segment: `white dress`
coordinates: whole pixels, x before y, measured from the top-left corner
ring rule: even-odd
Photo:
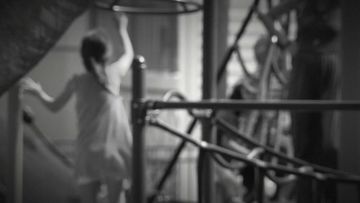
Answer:
[[[79,131],[77,143],[76,174],[79,182],[87,182],[101,180],[112,179],[110,180],[129,178],[131,174],[131,165],[132,139],[128,120],[121,96],[112,94],[99,84],[92,75],[87,73],[74,77],[76,101],[76,111],[78,118],[78,127]]]

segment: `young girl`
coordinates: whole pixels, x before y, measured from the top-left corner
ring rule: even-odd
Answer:
[[[119,26],[119,31],[124,47],[124,52],[120,58],[115,62],[110,64],[109,59],[112,51],[110,46],[102,34],[98,31],[92,32],[83,38],[81,49],[81,54],[86,71],[86,73],[74,76],[67,82],[66,86],[62,92],[58,97],[54,98],[48,95],[39,84],[27,79],[25,87],[27,91],[41,100],[46,107],[55,112],[62,108],[67,102],[72,95],[76,95],[76,111],[78,122],[77,153],[75,173],[79,185],[82,202],[87,203],[95,203],[101,184],[107,184],[108,197],[109,203],[113,203],[118,202],[122,189],[123,181],[131,177],[131,163],[132,139],[127,116],[122,101],[120,94],[120,88],[121,76],[124,76],[131,64],[134,56],[131,42],[127,30],[127,17],[120,14],[117,18]]]

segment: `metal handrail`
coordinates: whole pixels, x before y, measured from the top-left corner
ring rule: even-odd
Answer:
[[[166,102],[154,100],[150,100],[146,101],[147,109],[189,109],[193,108],[202,109],[210,109],[217,110],[221,109],[228,110],[238,110],[242,109],[251,110],[280,110],[303,111],[332,111],[336,110],[347,111],[345,110],[354,111],[360,111],[360,101],[358,100],[345,101],[331,100],[270,100],[266,101],[246,100],[241,100],[237,101],[225,99],[221,99],[219,100],[209,100],[181,102]]]
[[[158,119],[148,119],[148,125],[155,126],[172,134],[190,143],[199,148],[212,153],[221,154],[230,158],[240,161],[244,162],[258,168],[265,170],[271,170],[279,172],[287,173],[312,178],[319,181],[335,181],[345,183],[360,183],[360,178],[356,176],[344,176],[336,174],[332,174],[332,172],[325,173],[323,172],[317,172],[313,170],[304,170],[304,167],[295,168],[291,168],[271,163],[266,162],[256,158],[250,158],[246,156],[236,152],[213,144],[203,141],[198,141],[190,137],[188,134],[179,132],[163,122]]]
[[[72,168],[74,167],[74,163],[56,147],[50,140],[42,131],[36,124],[34,121],[34,118],[29,110],[25,108],[24,110],[23,108],[23,121],[36,133],[34,133],[44,145],[60,159],[67,167]]]

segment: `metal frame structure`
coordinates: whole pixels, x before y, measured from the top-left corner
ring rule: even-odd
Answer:
[[[322,188],[320,183],[327,181],[334,181],[359,185],[360,183],[360,177],[340,171],[328,168],[310,164],[304,161],[280,155],[273,151],[250,140],[247,141],[256,146],[262,148],[264,152],[285,160],[299,166],[308,166],[312,170],[301,170],[301,168],[288,168],[268,163],[256,158],[250,158],[242,154],[215,145],[211,143],[211,139],[199,142],[188,137],[198,118],[194,118],[189,127],[186,134],[180,133],[156,119],[148,119],[148,111],[152,110],[169,109],[247,109],[309,111],[340,110],[360,110],[360,101],[338,101],[294,100],[265,102],[247,101],[235,102],[222,100],[217,102],[213,100],[214,84],[220,81],[221,79],[231,54],[236,51],[236,46],[232,47],[227,54],[217,75],[214,81],[216,70],[213,59],[216,55],[214,46],[215,42],[215,26],[212,18],[215,5],[213,0],[204,0],[204,14],[210,18],[204,18],[204,52],[203,75],[204,79],[203,88],[203,101],[197,102],[189,102],[183,101],[179,102],[157,101],[146,100],[145,81],[145,75],[146,64],[144,57],[137,57],[134,61],[133,65],[132,94],[132,124],[134,137],[133,148],[133,202],[139,203],[143,203],[147,202],[145,187],[145,175],[144,140],[145,132],[144,128],[147,123],[169,132],[174,135],[184,139],[176,151],[173,159],[168,167],[166,172],[156,190],[160,190],[166,178],[181,150],[186,143],[190,143],[196,146],[207,154],[221,154],[231,158],[251,165],[256,168],[256,191],[257,201],[260,203],[264,201],[263,188],[263,178],[268,170],[278,171],[308,177],[314,179],[314,189],[318,190]],[[9,133],[11,142],[10,153],[13,168],[10,182],[13,183],[9,191],[9,198],[10,202],[21,202],[21,198],[22,190],[21,186],[22,172],[22,130],[21,119],[22,117],[21,90],[18,85],[10,92],[9,103]],[[233,135],[240,137],[233,129],[221,121],[210,118],[205,121],[204,130],[213,123]],[[200,203],[208,202],[212,201],[208,191],[212,189],[211,182],[205,185],[209,188],[203,188],[200,200]],[[235,43],[240,38],[245,29],[247,24],[251,17],[253,10],[250,11],[245,21],[236,38]],[[211,176],[211,170],[206,170],[203,175],[204,179]],[[256,7],[258,0],[255,0],[252,8]],[[204,131],[204,138],[210,131]]]
[[[317,165],[311,164],[302,160],[285,156],[265,146],[258,144],[254,141],[238,133],[230,126],[223,121],[209,116],[208,123],[212,123],[225,130],[229,133],[255,146],[255,149],[261,149],[259,152],[268,154],[284,160],[297,166],[297,168],[290,168],[266,162],[256,158],[250,158],[238,152],[218,146],[206,141],[197,141],[193,139],[187,134],[181,133],[146,112],[153,110],[168,109],[183,109],[187,110],[196,109],[258,109],[277,110],[281,109],[301,111],[347,110],[360,110],[360,101],[345,101],[341,102],[337,101],[322,101],[310,100],[300,101],[296,100],[292,101],[264,102],[234,102],[214,101],[208,102],[204,101],[196,102],[188,102],[149,101],[144,98],[145,89],[144,80],[145,66],[145,61],[141,56],[134,60],[133,73],[133,91],[132,116],[134,136],[134,179],[133,196],[135,202],[144,203],[147,201],[144,189],[145,184],[144,179],[145,164],[144,157],[144,128],[146,124],[152,125],[164,130],[182,139],[184,143],[179,144],[179,149],[185,143],[189,143],[208,153],[220,154],[251,165],[255,168],[255,183],[256,198],[259,203],[264,202],[263,179],[269,170],[311,178],[313,181],[314,190],[319,194],[315,196],[317,202],[320,197],[322,183],[329,181],[359,185],[360,183],[360,177],[345,172]],[[194,122],[193,120],[187,132],[191,132]],[[156,194],[148,199],[154,202]],[[205,199],[208,194],[204,193],[203,198]],[[175,157],[178,152],[180,150],[176,150]],[[174,160],[170,163],[174,165]],[[168,168],[166,173],[172,168]],[[203,174],[210,176],[212,174]]]
[[[199,179],[199,203],[212,202],[213,187],[213,183],[209,181],[205,183],[204,180],[211,180],[212,175],[211,164],[209,160],[209,156],[202,156],[202,152],[207,155],[214,153],[224,155],[239,161],[245,162],[255,167],[255,189],[257,202],[264,202],[263,185],[263,178],[267,173],[268,170],[279,171],[300,176],[304,176],[314,179],[313,183],[314,190],[321,193],[321,186],[323,182],[330,181],[334,181],[359,185],[360,181],[360,177],[340,171],[312,164],[295,158],[287,157],[276,152],[251,140],[247,140],[242,135],[242,140],[250,143],[260,148],[264,152],[300,167],[296,169],[289,168],[268,163],[256,158],[251,159],[238,153],[232,151],[212,144],[209,136],[212,132],[210,125],[214,123],[219,127],[233,135],[239,137],[239,134],[233,129],[220,120],[203,119],[203,141],[199,142],[192,139],[186,134],[180,133],[156,119],[149,117],[147,112],[152,110],[169,109],[206,109],[210,110],[231,109],[265,110],[315,111],[328,111],[339,110],[343,111],[352,110],[360,111],[360,101],[289,100],[283,101],[269,101],[265,102],[253,101],[246,101],[235,102],[227,100],[222,100],[214,101],[215,84],[219,83],[223,77],[227,64],[233,53],[237,51],[237,43],[245,31],[248,24],[257,8],[259,0],[254,1],[240,29],[235,38],[233,45],[226,54],[218,71],[215,66],[216,50],[215,44],[216,36],[215,23],[214,15],[216,17],[214,0],[204,0],[203,45],[203,101],[197,102],[187,102],[185,101],[177,102],[146,100],[144,86],[144,75],[145,60],[141,57],[134,60],[133,81],[133,92],[132,115],[134,138],[134,183],[134,202],[145,203],[146,199],[143,188],[145,184],[144,179],[145,164],[143,155],[144,151],[144,128],[146,123],[155,126],[183,139],[176,150],[158,185],[154,194],[150,196],[149,202],[153,203],[165,181],[186,143],[190,143],[196,146],[200,149],[200,159],[205,158],[205,161],[200,162],[200,169],[205,169]],[[197,121],[195,116],[187,129],[189,135]],[[315,202],[321,198],[321,194],[319,194],[314,197]],[[303,170],[303,167],[310,167],[310,170]],[[280,39],[276,32],[272,34]]]

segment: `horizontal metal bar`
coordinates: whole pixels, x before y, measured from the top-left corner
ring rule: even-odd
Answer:
[[[274,110],[289,110],[312,111],[339,110],[353,110],[360,111],[360,101],[356,100],[352,101],[320,100],[276,100],[266,101],[244,100],[239,101],[229,100],[210,100],[212,101],[205,100],[194,102],[195,101],[189,102],[184,101],[178,102],[168,102],[152,100],[148,100],[146,103],[149,109],[189,109],[193,108],[200,109],[211,109],[215,110],[222,109],[241,109]]]

